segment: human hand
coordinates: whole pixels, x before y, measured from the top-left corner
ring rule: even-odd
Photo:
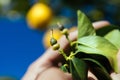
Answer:
[[[51,49],[53,48],[49,48],[43,55],[30,65],[26,73],[23,77],[22,80],[57,80],[55,79],[60,80],[72,80],[72,78],[71,74],[65,73],[61,71],[58,67],[58,65],[59,63],[64,61],[63,57],[59,54],[58,55],[58,51],[55,51]],[[65,52],[69,52],[70,48],[69,50],[69,43],[64,36],[57,42],[59,43],[61,48],[64,49]],[[98,29],[105,26],[109,25],[110,23],[106,21],[101,21],[93,23],[94,28],[97,29]],[[70,33],[69,37],[71,41],[72,40],[75,40],[77,37],[77,31]],[[96,80],[98,79],[90,72],[88,72],[88,74],[89,80],[93,79]],[[120,55],[119,58],[117,59],[120,59]],[[110,74],[113,75],[115,74]]]

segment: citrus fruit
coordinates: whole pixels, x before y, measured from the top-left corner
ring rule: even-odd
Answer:
[[[28,12],[26,16],[28,25],[31,27],[29,28],[36,29],[42,29],[46,28],[50,21],[52,17],[52,11],[50,7],[43,3],[37,3],[33,5]]]

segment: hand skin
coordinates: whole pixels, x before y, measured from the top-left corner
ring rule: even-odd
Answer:
[[[53,51],[51,47],[50,47],[44,54],[30,65],[27,71],[23,77],[22,80],[73,80],[71,74],[67,73],[65,73],[58,68],[58,64],[59,62],[63,62],[64,60],[62,56],[57,52],[59,51]],[[59,43],[61,48],[64,49],[65,52],[69,52],[70,48],[69,50],[69,44],[65,37],[64,36],[57,42]],[[93,25],[95,29],[98,29],[102,27],[106,26],[110,24],[108,21],[97,21],[99,22],[94,22]],[[76,40],[77,36],[77,31],[73,32],[72,31],[69,35],[70,40]],[[88,72],[88,80],[97,80],[97,78],[90,72]],[[119,50],[118,61],[120,63],[120,51]],[[117,75],[114,73],[112,74],[110,75],[112,76]],[[119,64],[118,66],[120,66],[120,64]]]

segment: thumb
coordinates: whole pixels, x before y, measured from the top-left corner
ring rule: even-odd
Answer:
[[[112,79],[113,80],[120,80],[120,74],[115,73],[111,73],[111,75],[110,75]]]
[[[36,80],[72,80],[72,76],[69,74],[67,74],[62,71],[58,68],[54,67],[52,67],[46,70],[40,74],[38,76]]]

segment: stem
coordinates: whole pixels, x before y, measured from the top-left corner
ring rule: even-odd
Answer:
[[[62,54],[66,61],[71,60],[75,55],[72,51],[68,57],[65,52],[61,49],[59,49],[60,54]]]
[[[65,52],[61,49],[59,49],[60,55],[61,53],[67,62],[67,56]]]
[[[68,34],[65,34],[66,39],[67,39],[70,44],[71,47],[72,45],[72,41],[69,39]]]
[[[71,60],[75,55],[72,51],[69,56],[68,58],[67,56],[67,60]]]

